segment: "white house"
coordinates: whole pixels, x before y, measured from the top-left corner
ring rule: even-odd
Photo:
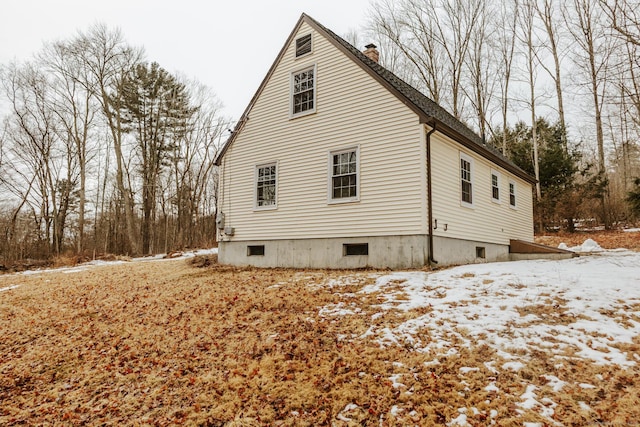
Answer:
[[[219,262],[231,264],[271,267],[336,268],[381,267],[402,268],[504,260],[509,260],[512,240],[531,242],[533,238],[532,186],[535,180],[496,151],[441,107],[377,63],[378,52],[372,44],[363,53],[307,15],[302,15],[215,162],[220,172],[218,203]]]

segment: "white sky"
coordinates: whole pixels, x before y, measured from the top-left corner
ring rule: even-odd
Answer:
[[[178,1],[154,0],[2,0],[0,11],[3,17],[0,27],[0,63],[4,64],[15,59],[21,61],[29,58],[41,48],[44,42],[70,38],[80,30],[84,31],[97,22],[103,22],[112,28],[119,27],[127,41],[133,46],[145,46],[148,61],[155,61],[170,72],[180,73],[204,83],[213,89],[225,106],[224,114],[235,119],[239,117],[255,92],[301,14],[306,13],[338,34],[343,35],[364,25],[369,8],[369,0],[215,0],[211,1],[185,0]]]

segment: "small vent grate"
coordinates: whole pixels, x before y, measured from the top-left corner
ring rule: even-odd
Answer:
[[[357,256],[368,255],[368,243],[359,243],[357,244],[343,244],[343,256]]]
[[[252,246],[247,246],[247,255],[250,256],[264,256],[265,252],[265,246],[263,245],[250,245]]]
[[[309,34],[296,39],[296,57],[298,57],[306,54],[311,52],[312,45],[311,44],[311,34]]]

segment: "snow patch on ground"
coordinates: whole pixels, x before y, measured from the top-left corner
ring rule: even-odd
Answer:
[[[358,405],[351,403],[352,404],[347,404],[343,410],[337,415],[337,419],[341,421],[348,422],[350,422],[352,419],[348,416],[350,412],[352,412],[357,409],[359,408]]]
[[[502,363],[486,362],[485,367],[495,375],[507,370],[519,372],[539,350],[551,354],[556,367],[561,367],[568,357],[602,365],[617,365],[624,368],[637,366],[640,356],[623,351],[618,344],[631,343],[640,333],[640,324],[634,307],[640,304],[640,253],[626,250],[603,250],[596,242],[587,240],[583,245],[570,249],[582,252],[598,252],[597,256],[585,256],[564,260],[539,260],[467,265],[434,272],[415,271],[390,273],[374,277],[375,282],[362,287],[359,292],[346,294],[350,302],[346,305],[335,304],[319,309],[326,315],[336,316],[363,315],[364,311],[356,311],[359,300],[370,300],[372,295],[379,303],[374,308],[369,328],[359,339],[373,340],[382,346],[409,346],[415,351],[434,354],[435,358],[424,364],[428,366],[440,364],[439,358],[457,354],[461,346],[488,346],[507,361]],[[560,425],[553,418],[558,403],[543,394],[548,387],[555,393],[562,392],[568,384],[553,375],[541,375],[545,387],[524,383],[517,409],[522,413],[533,411],[548,419],[551,425]],[[462,407],[458,415],[448,421],[447,426],[468,426],[472,414]],[[373,321],[386,314],[395,312],[407,319],[395,325]],[[484,391],[501,394],[494,377],[488,377]],[[403,386],[400,373],[388,378],[395,389]],[[479,369],[474,367],[461,367],[460,375],[469,375]],[[569,384],[584,389],[595,387],[590,384]],[[589,412],[589,406],[581,401],[580,408]],[[529,427],[539,426],[543,423],[525,423]],[[396,417],[402,409],[397,407],[392,412]],[[492,419],[498,416],[493,410],[489,415]],[[333,281],[331,287],[341,286]]]
[[[209,249],[201,249],[185,252],[175,253],[170,257],[165,254],[161,254],[143,257],[133,258],[129,261],[117,260],[112,261],[98,260],[94,260],[71,267],[50,268],[33,270],[28,270],[13,274],[15,275],[34,275],[46,273],[58,273],[71,274],[85,271],[92,267],[100,266],[125,264],[129,262],[171,261],[183,259],[188,259],[197,256],[213,255],[218,253],[218,248],[211,248]],[[12,274],[6,275],[11,276]]]
[[[0,287],[0,292],[8,291],[20,287],[20,285],[12,285],[7,287],[1,288]]]
[[[618,343],[631,343],[633,338],[640,333],[640,324],[625,312],[625,307],[640,303],[640,253],[628,251],[603,251],[599,257],[582,257],[559,261],[543,260],[466,265],[436,272],[397,272],[378,277],[375,283],[362,287],[361,294],[378,293],[379,309],[383,311],[397,310],[406,312],[418,309],[426,311],[392,329],[373,325],[363,336],[375,339],[383,346],[410,342],[416,351],[427,352],[434,350],[440,354],[455,354],[458,341],[468,346],[485,344],[497,350],[501,356],[514,360],[513,364],[502,368],[517,370],[523,366],[519,361],[521,349],[552,351],[560,358],[570,349],[580,357],[602,364],[615,364],[627,367],[637,363],[633,358],[614,346]],[[581,249],[596,250],[597,243],[585,242]],[[337,313],[337,306],[322,308],[323,313]],[[422,338],[426,330],[429,339]]]
[[[569,247],[564,243],[560,243],[558,246],[559,249],[562,249],[580,253],[588,253],[603,252],[604,250],[598,243],[591,239],[588,239],[583,242],[583,244],[578,246],[573,247]]]

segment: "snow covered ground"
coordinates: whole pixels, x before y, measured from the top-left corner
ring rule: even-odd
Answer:
[[[622,350],[618,344],[630,344],[640,333],[640,253],[624,250],[603,250],[596,242],[587,241],[583,245],[567,249],[589,254],[562,261],[542,260],[467,265],[435,272],[398,272],[377,276],[374,283],[351,295],[353,304],[342,303],[323,307],[319,313],[328,318],[363,314],[355,301],[369,294],[375,295],[379,303],[366,334],[351,339],[373,339],[383,346],[408,346],[417,351],[439,355],[430,363],[438,364],[439,357],[456,355],[463,346],[489,346],[508,362],[489,368],[496,373],[507,370],[518,371],[536,354],[552,354],[552,364],[562,364],[568,357],[600,365],[617,365],[624,369],[637,369],[640,355]],[[538,396],[537,386],[530,384],[522,396],[521,408],[537,410],[540,415],[552,421],[554,402],[547,397]],[[392,310],[416,314],[394,327],[376,326],[375,319]],[[447,425],[468,426],[466,408],[460,408],[460,416]],[[566,383],[549,374],[547,382],[555,390],[562,389]],[[495,389],[495,384],[488,381],[486,390]],[[578,384],[582,388],[595,387],[590,384]],[[337,287],[338,283],[332,281],[328,286]],[[581,402],[581,407],[588,409],[588,405]],[[543,425],[531,422],[530,427]]]
[[[560,357],[568,347],[576,348],[579,356],[603,364],[614,363],[623,366],[634,366],[640,359],[640,355],[624,353],[612,345],[616,343],[631,343],[633,337],[640,334],[640,318],[628,309],[632,306],[640,303],[640,253],[625,251],[606,251],[597,256],[588,256],[560,261],[542,260],[468,265],[433,273],[421,272],[399,272],[379,277],[375,284],[362,288],[363,293],[379,292],[387,300],[378,306],[381,311],[393,309],[397,310],[430,309],[426,314],[412,319],[391,330],[379,330],[373,325],[366,334],[379,340],[383,345],[409,342],[416,349],[424,352],[434,349],[447,353],[456,351],[451,340],[477,345],[486,344],[498,350],[500,355],[508,359],[519,359],[523,349],[551,350]],[[422,330],[429,330],[429,341],[424,341],[417,337]],[[398,283],[403,291],[398,292]]]
[[[378,305],[378,316],[389,310],[407,311],[421,309],[427,312],[392,329],[379,329],[372,325],[365,335],[376,339],[383,345],[410,343],[417,350],[425,352],[435,349],[443,353],[456,352],[453,341],[476,345],[486,344],[498,350],[500,355],[508,359],[517,359],[524,349],[550,349],[559,356],[569,347],[577,350],[579,356],[603,364],[617,364],[621,366],[633,366],[640,361],[640,355],[624,353],[612,345],[618,343],[631,343],[633,337],[640,334],[640,316],[629,308],[640,303],[640,253],[624,250],[604,250],[590,238],[583,245],[566,249],[592,254],[567,260],[540,260],[466,265],[434,272],[397,272],[377,277],[376,283],[362,288],[361,294],[376,293],[383,302]],[[321,308],[321,313],[326,316],[357,314],[359,310],[341,303]],[[419,338],[424,330],[429,330],[429,340]],[[329,285],[335,288],[337,282],[333,281]]]

